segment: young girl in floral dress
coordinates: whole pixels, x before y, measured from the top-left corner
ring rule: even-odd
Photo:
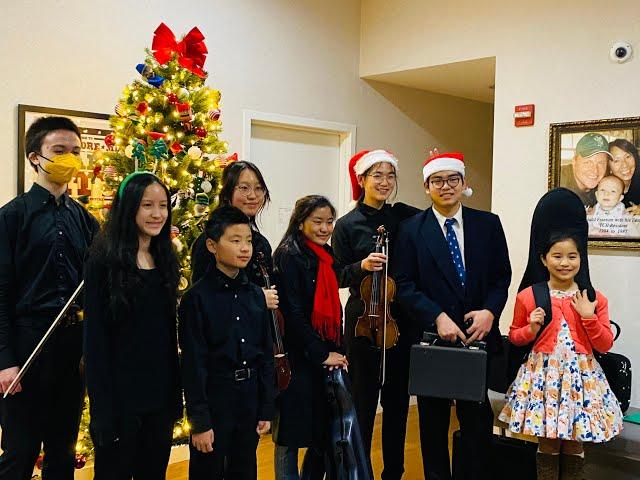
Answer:
[[[550,274],[548,283],[553,317],[548,320],[543,330],[545,311],[536,304],[532,286],[522,290],[517,297],[509,338],[514,345],[523,346],[535,341],[531,352],[521,367],[514,382],[507,393],[507,403],[499,417],[514,432],[538,437],[537,471],[539,480],[580,479],[584,461],[582,442],[605,442],[618,435],[622,428],[622,412],[600,366],[593,355],[594,351],[607,352],[613,344],[606,297],[596,290],[596,299],[590,302],[586,289],[581,292],[574,278],[580,269],[579,238],[568,234],[552,234],[541,254],[542,262]]]

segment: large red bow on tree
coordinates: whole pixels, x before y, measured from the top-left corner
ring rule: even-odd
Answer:
[[[202,78],[206,77],[206,73],[202,70],[208,51],[204,43],[204,37],[197,27],[192,28],[186,36],[179,42],[177,42],[175,36],[169,27],[162,22],[154,32],[154,36],[152,44],[152,50],[156,59],[160,64],[164,64],[171,60],[173,53],[177,53],[179,64]]]

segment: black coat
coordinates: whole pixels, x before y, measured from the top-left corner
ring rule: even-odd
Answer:
[[[275,268],[280,282],[279,287],[280,307],[285,319],[285,330],[284,343],[289,355],[292,373],[291,383],[285,391],[281,393],[277,400],[277,410],[273,431],[274,441],[279,445],[295,447],[323,446],[328,433],[328,415],[324,381],[323,363],[331,351],[343,351],[342,347],[330,341],[323,341],[310,324],[314,300],[318,267],[317,257],[304,245],[299,252],[283,253],[276,258]],[[334,270],[340,279],[342,268],[334,262]],[[327,250],[331,252],[331,247],[325,246]]]
[[[444,312],[464,331],[464,315],[470,311],[488,309],[495,317],[491,330],[485,339],[489,352],[501,349],[501,338],[499,328],[499,319],[506,302],[511,278],[511,270],[505,236],[498,216],[489,212],[463,207],[464,251],[466,275],[466,289],[461,286],[442,230],[431,208],[411,218],[401,225],[397,241],[403,247],[398,249],[392,272],[397,286],[396,298],[407,310],[421,330],[435,331],[435,320],[440,313]]]

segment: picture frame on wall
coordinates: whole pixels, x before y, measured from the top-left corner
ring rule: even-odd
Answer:
[[[594,248],[615,249],[640,249],[640,157],[638,151],[640,144],[640,117],[623,118],[550,124],[548,188],[564,187],[574,191],[581,199],[585,207],[589,224],[589,246]]]
[[[112,132],[109,122],[109,115],[107,114],[55,108],[20,104],[18,108],[18,152],[17,157],[18,163],[17,190],[18,194],[29,190],[36,176],[35,171],[26,157],[25,146],[25,133],[35,120],[44,116],[62,116],[70,118],[79,127],[81,134],[81,156],[83,168],[69,184],[70,194],[74,197],[91,194],[91,178],[95,175],[93,171],[93,165],[97,157],[103,153],[113,149],[105,144],[104,138]]]

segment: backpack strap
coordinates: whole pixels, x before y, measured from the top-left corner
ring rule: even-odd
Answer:
[[[536,336],[537,339],[546,326],[551,322],[552,316],[551,298],[548,283],[544,281],[532,285],[533,294],[536,307],[541,307],[545,312],[544,321]]]

